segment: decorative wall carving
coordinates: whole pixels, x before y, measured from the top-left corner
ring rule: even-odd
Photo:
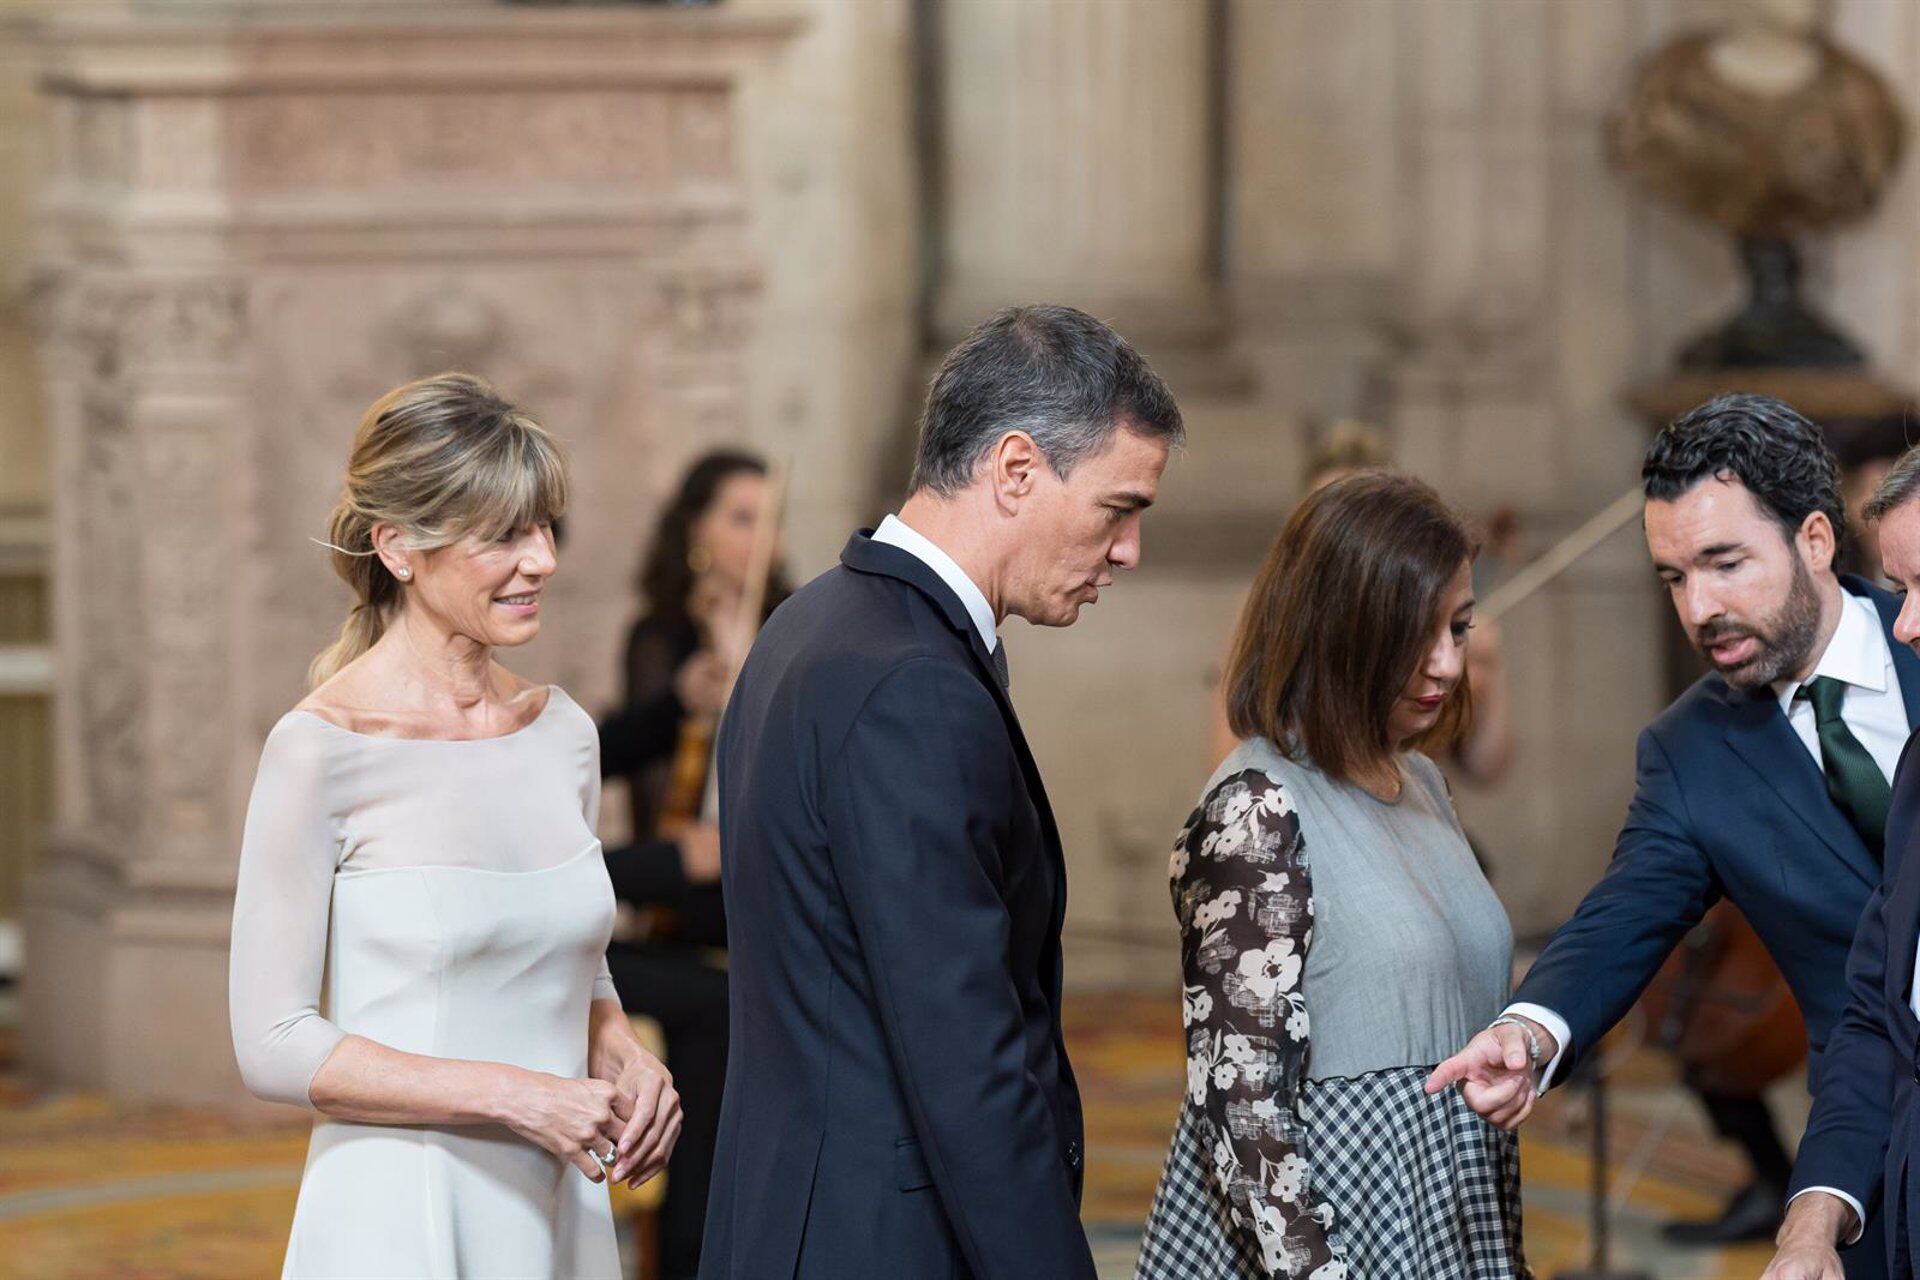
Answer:
[[[682,456],[743,431],[744,347],[758,287],[732,148],[735,84],[761,49],[792,26],[766,17],[628,10],[574,15],[454,6],[322,21],[301,12],[100,17],[52,29],[49,253],[37,292],[50,407],[73,431],[57,494],[60,528],[76,535],[56,587],[62,693],[78,710],[60,719],[61,757],[79,768],[49,867],[28,907],[27,1045],[43,1073],[140,1094],[199,1096],[237,1091],[237,1081],[171,1065],[111,1015],[88,1037],[53,1032],[62,1010],[136,987],[164,1007],[171,1040],[224,1041],[221,953],[240,824],[262,737],[303,692],[307,661],[337,630],[348,601],[318,547],[356,423],[373,398],[404,379],[451,366],[483,374],[550,424],[573,454],[580,495],[550,613],[561,636],[512,657],[530,677],[559,681],[589,707],[611,694],[635,548]],[[77,972],[58,939],[96,937],[100,963]]]
[[[503,337],[503,317],[494,305],[457,281],[449,281],[437,290],[421,293],[400,306],[387,326],[393,343],[405,353],[413,376],[424,376],[441,369],[477,369],[491,366]]]
[[[219,490],[233,459],[217,387],[244,347],[245,287],[231,274],[146,276],[63,263],[44,275],[38,320],[54,377],[50,396],[70,403],[78,426],[78,473],[56,498],[74,508],[71,525],[82,541],[80,581],[55,584],[76,600],[77,634],[58,636],[70,672],[67,688],[78,701],[81,742],[74,745],[87,812],[61,815],[70,828],[90,828],[94,843],[130,856],[174,857],[183,841],[201,845],[223,833],[228,745],[220,736],[227,683],[226,579],[212,568],[227,560]]]
[[[81,394],[81,473],[77,527],[83,536],[81,563],[89,579],[83,586],[80,634],[62,638],[64,651],[77,657],[65,692],[78,698],[84,746],[84,792],[90,804],[90,818],[108,840],[131,840],[138,830],[145,775],[144,616],[140,607],[138,538],[125,513],[135,510],[139,488],[135,442],[121,403],[97,390]]]
[[[597,198],[624,189],[663,191],[730,175],[729,101],[724,89],[555,89],[546,90],[417,92],[287,93],[240,100],[232,113],[235,181],[242,193],[320,190],[333,195],[385,191],[417,195],[435,189],[465,189],[477,199],[505,197],[540,184],[565,184]]]
[[[64,264],[47,271],[41,322],[43,341],[79,358],[87,367],[89,381],[98,382],[118,377],[127,366],[173,367],[183,363],[197,366],[229,362],[239,353],[246,313],[245,286],[232,275],[142,276]]]

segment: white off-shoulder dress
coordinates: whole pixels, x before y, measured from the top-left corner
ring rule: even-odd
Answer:
[[[598,744],[592,719],[556,687],[538,717],[515,733],[481,740],[426,740],[363,736],[301,710],[285,715],[267,738],[248,812],[236,896],[230,971],[231,1026],[242,1076],[256,1095],[305,1107],[314,1072],[349,1032],[414,1055],[506,1063],[573,1079],[586,1075],[590,1003],[616,996],[603,959],[616,905],[594,830],[599,798]],[[373,1125],[316,1117],[282,1276],[308,1278],[618,1277],[619,1266],[607,1191],[568,1164],[502,1126]]]

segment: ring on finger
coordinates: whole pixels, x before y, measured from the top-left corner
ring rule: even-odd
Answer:
[[[611,1169],[617,1158],[617,1147],[610,1147],[605,1154],[595,1151],[589,1152],[603,1169]]]

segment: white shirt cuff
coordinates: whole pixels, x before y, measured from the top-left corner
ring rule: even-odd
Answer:
[[[1536,1086],[1536,1095],[1543,1095],[1550,1086],[1571,1043],[1571,1029],[1560,1015],[1544,1007],[1524,1002],[1509,1004],[1501,1016],[1521,1016],[1539,1024],[1555,1039],[1557,1050],[1541,1071]]]
[[[1863,1237],[1865,1216],[1862,1206],[1854,1197],[1845,1192],[1831,1186],[1810,1186],[1798,1192],[1787,1201],[1788,1205],[1802,1196],[1812,1192],[1822,1192],[1838,1199],[1850,1207],[1854,1215],[1854,1226],[1849,1238],[1839,1243],[1850,1246],[1858,1242]]]

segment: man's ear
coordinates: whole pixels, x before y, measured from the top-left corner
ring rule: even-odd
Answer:
[[[1001,437],[990,451],[989,460],[993,489],[997,503],[1010,513],[1032,492],[1039,468],[1047,464],[1034,440],[1025,431],[1011,431]]]
[[[1796,537],[1797,546],[1805,558],[1810,572],[1819,573],[1832,568],[1837,549],[1837,537],[1833,524],[1825,512],[1813,511],[1805,517]]]

